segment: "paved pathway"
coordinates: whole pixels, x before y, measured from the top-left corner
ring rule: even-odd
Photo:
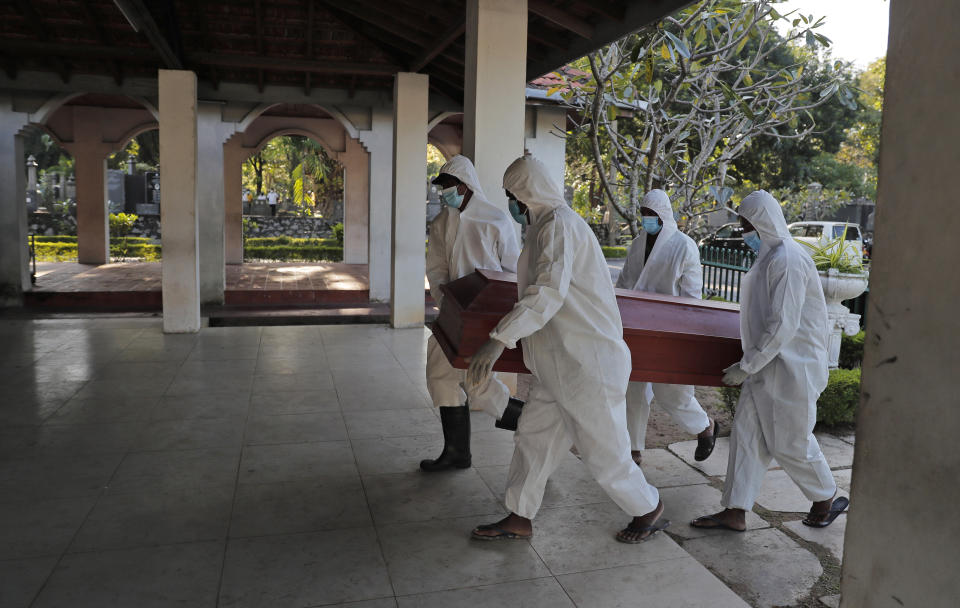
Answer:
[[[577,458],[570,454],[550,481],[532,541],[480,543],[468,539],[471,527],[503,516],[502,495],[513,446],[512,434],[496,429],[484,414],[474,414],[473,468],[432,477],[417,472],[417,461],[438,452],[442,442],[437,414],[428,401],[423,375],[426,331],[366,326],[205,328],[199,335],[163,335],[157,319],[119,318],[22,321],[0,320],[0,517],[0,605],[6,607],[215,606],[284,608],[349,604],[366,608],[428,606],[765,606],[809,593],[820,563],[786,531],[752,514],[747,534],[695,532],[686,521],[718,505],[715,481],[687,463],[693,446],[682,444],[647,452],[645,472],[662,491],[672,532],[633,547],[612,539],[627,518],[602,492]]]

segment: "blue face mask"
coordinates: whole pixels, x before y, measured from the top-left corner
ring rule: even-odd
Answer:
[[[522,226],[528,224],[528,217],[526,213],[520,211],[518,200],[512,199],[508,199],[508,208],[510,213],[514,220]]]
[[[750,248],[758,253],[762,242],[756,231],[752,231],[743,233],[743,240]]]
[[[650,216],[642,216],[642,227],[648,234],[653,235],[657,234],[662,228],[658,217]]]
[[[457,209],[461,207],[465,195],[460,195],[457,190],[457,185],[441,190],[440,195],[442,202],[452,208]]]

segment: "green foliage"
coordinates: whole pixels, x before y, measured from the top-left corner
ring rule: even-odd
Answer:
[[[74,235],[60,235],[50,236],[38,235],[33,237],[36,243],[78,243],[78,237]],[[113,244],[123,241],[129,244],[148,244],[152,242],[148,237],[111,237],[109,241]]]
[[[854,421],[860,397],[860,391],[861,369],[831,369],[827,386],[820,396],[817,402],[817,421],[831,426],[844,423],[850,423]],[[734,415],[741,391],[740,387],[721,387],[722,405]]]
[[[244,256],[246,260],[291,261],[326,261],[337,262],[343,259],[343,248],[323,245],[297,245],[288,245],[246,246],[244,250]]]
[[[817,421],[831,426],[843,423],[850,423],[854,421],[860,398],[861,369],[841,369],[831,370],[828,384],[818,400],[817,405]]]
[[[115,214],[111,213],[109,216],[109,223],[110,235],[114,237],[124,237],[129,234],[138,218],[137,214],[129,214],[123,213]]]
[[[332,226],[333,235],[336,242],[341,248],[344,246],[344,224],[341,222]]]
[[[855,254],[851,255],[850,248],[845,242],[846,228],[843,235],[822,245],[798,240],[800,244],[808,249],[818,271],[834,269],[841,273],[862,273],[864,269],[859,256]]]
[[[786,189],[772,190],[771,194],[779,201],[787,223],[802,221],[822,220],[831,216],[846,203],[850,202],[851,198],[850,193],[844,189],[837,190],[823,187],[819,184],[813,183],[795,190]],[[751,191],[757,188],[752,183],[746,187]]]
[[[285,135],[273,139],[243,164],[243,188],[249,190],[256,196],[273,189],[283,198],[288,196],[302,215],[332,216],[336,203],[343,200],[343,170],[339,163],[329,156],[321,144],[307,137],[296,135]]]
[[[625,258],[627,255],[627,247],[607,246],[600,246],[606,258]]]
[[[283,245],[286,246],[317,246],[332,247],[337,246],[336,239],[300,238],[285,236],[278,237],[256,237],[247,239],[244,245],[257,247]]]
[[[160,259],[162,250],[161,246],[132,239],[111,239],[110,250],[110,258],[138,259],[144,261],[156,261]],[[73,261],[77,259],[77,242],[66,242],[49,241],[35,243],[37,261]]]
[[[853,369],[861,367],[864,353],[865,331],[861,331],[854,336],[842,335],[839,357],[839,367],[846,369]]]

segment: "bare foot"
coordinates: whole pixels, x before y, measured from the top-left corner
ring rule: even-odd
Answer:
[[[642,454],[643,453],[639,450],[635,450],[631,451],[631,456],[634,462],[639,466],[641,466]]]
[[[705,439],[713,437],[714,430],[716,423],[715,419],[710,422],[706,429],[699,433],[696,437]]]
[[[627,543],[638,543],[646,540],[655,533],[669,525],[669,521],[659,521],[664,511],[664,505],[660,500],[655,510],[651,512],[641,516],[634,517],[626,528],[617,533],[616,540]]]
[[[532,537],[532,525],[531,520],[512,513],[503,519],[494,523],[477,526],[473,531],[471,535],[473,538],[483,540],[506,539],[524,539]]]
[[[690,522],[690,525],[697,528],[710,529],[726,529],[741,532],[746,530],[745,515],[745,511],[741,509],[729,509],[729,508],[717,513],[701,517]]]

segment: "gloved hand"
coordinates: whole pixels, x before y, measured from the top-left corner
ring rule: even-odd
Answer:
[[[466,381],[469,386],[479,386],[487,380],[492,371],[493,366],[502,354],[506,345],[498,340],[491,338],[479,348],[475,354],[470,358],[470,365],[467,374]]]
[[[723,370],[724,374],[722,381],[726,386],[736,386],[741,385],[750,374],[742,370],[739,362],[734,364]]]

